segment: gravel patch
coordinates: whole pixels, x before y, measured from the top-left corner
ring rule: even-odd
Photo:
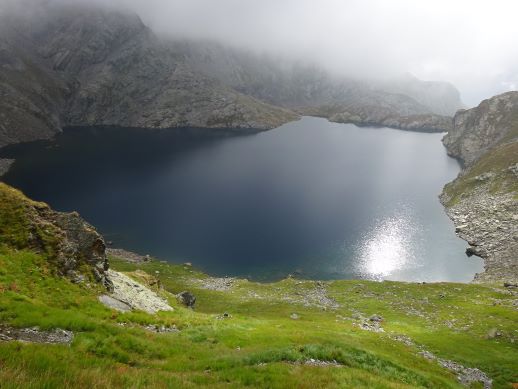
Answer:
[[[232,289],[236,280],[235,278],[230,277],[216,278],[211,277],[204,279],[196,280],[197,284],[203,289],[211,290],[216,291],[228,291]]]
[[[44,330],[40,330],[39,327],[23,328],[17,328],[5,326],[0,326],[0,341],[18,341],[34,343],[57,344],[64,344],[71,345],[74,335],[72,331],[67,331],[62,329]]]
[[[479,369],[466,367],[454,361],[439,358],[431,352],[425,349],[421,346],[416,346],[415,344],[408,336],[402,335],[396,335],[391,337],[392,339],[403,343],[408,346],[415,346],[419,349],[418,355],[419,355],[428,360],[437,362],[442,367],[455,373],[459,382],[465,386],[470,387],[472,383],[482,383],[484,388],[485,389],[492,389],[492,380],[483,372]]]
[[[106,251],[107,255],[110,255],[131,263],[140,263],[152,261],[149,255],[142,255],[129,251],[123,249],[111,248],[107,248]]]

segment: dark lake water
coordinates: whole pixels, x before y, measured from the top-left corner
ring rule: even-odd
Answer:
[[[175,262],[189,262],[214,275],[243,276],[260,280],[278,279],[290,273],[307,278],[334,279],[358,277],[414,281],[468,281],[483,267],[479,259],[467,258],[464,251],[467,244],[458,238],[437,197],[445,183],[453,179],[459,171],[458,162],[448,157],[440,141],[442,134],[413,133],[383,128],[359,128],[353,125],[330,123],[322,119],[305,118],[268,132],[235,136],[228,132],[189,129],[160,131],[95,128],[69,130],[52,142],[39,142],[3,150],[0,154],[19,158],[4,180],[37,200],[41,200],[62,211],[77,210],[116,246]]]

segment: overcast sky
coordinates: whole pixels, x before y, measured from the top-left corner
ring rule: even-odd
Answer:
[[[460,90],[464,102],[471,106],[497,93],[515,89],[518,85],[518,1],[509,0],[237,0],[95,0],[104,4],[112,4],[138,12],[145,22],[157,32],[174,36],[215,39],[234,45],[314,60],[335,71],[350,75],[371,77],[396,75],[409,72],[424,80],[442,80],[451,82]],[[94,0],[60,0],[66,2]]]

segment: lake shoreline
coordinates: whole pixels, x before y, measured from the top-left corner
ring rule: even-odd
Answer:
[[[412,144],[422,144],[423,147],[429,147],[427,145],[435,144],[435,142],[431,142],[428,138],[428,136],[425,138],[420,138],[420,134],[419,136],[411,135],[414,132],[410,132],[402,130],[401,133],[398,130],[394,130],[393,132],[387,128],[373,128],[369,130],[369,128],[359,127],[355,125],[352,125],[348,128],[345,127],[349,125],[338,123],[334,123],[324,119],[318,118],[306,118],[299,121],[288,124],[286,130],[280,131],[284,134],[287,130],[288,132],[287,128],[292,128],[290,137],[296,136],[295,140],[296,139],[302,139],[308,136],[304,131],[300,132],[302,130],[294,130],[299,124],[308,123],[312,126],[317,130],[318,126],[325,126],[317,131],[327,129],[329,126],[329,131],[323,131],[322,134],[325,134],[330,131],[335,134],[334,136],[339,136],[338,140],[344,137],[353,136],[347,134],[353,134],[357,133],[361,137],[368,136],[362,143],[363,147],[371,147],[369,142],[376,141],[375,143],[379,143],[377,141],[378,137],[382,137],[380,138],[390,140],[389,144],[398,144],[399,142],[395,136],[402,137],[400,141],[408,142],[408,138],[409,139],[415,139],[410,142],[417,142],[419,138],[419,143],[409,143]],[[294,272],[300,276],[304,277],[308,277],[314,279],[354,279],[356,278],[361,279],[364,272],[357,269],[354,270],[351,268],[345,272],[338,270],[332,270],[329,274],[317,271],[313,268],[314,264],[308,267],[304,267],[304,265],[295,265],[291,268],[289,260],[285,263],[282,263],[280,267],[271,268],[274,275],[273,278],[277,279],[277,278],[281,279],[287,275]],[[192,129],[172,129],[175,134],[180,134],[184,135],[188,137],[192,135],[198,135],[205,140],[207,135],[213,135],[217,142],[222,141],[227,142],[223,140],[228,136],[230,137],[232,142],[236,142],[232,139],[238,139],[237,143],[241,143],[240,138],[246,141],[247,136],[241,137],[235,137],[232,135],[242,135],[242,131],[241,133],[233,129],[228,130],[224,129],[220,130]],[[110,229],[105,228],[108,222],[102,223],[98,223],[98,219],[97,221],[96,218],[92,218],[91,214],[85,213],[83,208],[75,205],[77,203],[73,202],[73,197],[67,196],[71,198],[67,202],[68,205],[64,207],[59,205],[58,209],[66,210],[79,209],[82,214],[88,219],[92,221],[92,223],[100,228],[106,236],[110,237],[109,239],[116,241],[115,243],[118,247],[128,247],[125,243],[125,239],[123,230],[120,235],[118,230]],[[65,131],[64,136],[73,137],[75,136],[75,133],[82,134],[81,130],[86,130],[95,132],[95,139],[103,139],[103,143],[109,142],[107,143],[113,142],[113,135],[110,135],[110,128],[106,127],[97,128],[93,129],[91,128],[77,127],[69,128]],[[141,247],[133,245],[133,247],[129,246],[130,249],[142,252],[148,252],[158,257],[165,258],[169,258],[172,262],[176,262],[175,260],[175,256],[171,257],[167,255],[164,255],[164,251],[160,249],[160,244],[158,247],[153,244],[149,244]],[[229,274],[237,276],[241,275],[245,277],[250,277],[250,274],[255,274],[251,269],[252,273],[248,272],[240,272],[235,269],[228,269],[224,268],[218,269],[212,268],[211,272],[211,267],[203,266],[203,262],[208,260],[202,260],[201,267],[209,274]],[[451,279],[447,278],[441,278],[441,276],[435,276],[426,272],[422,272],[423,275],[417,277],[418,281],[424,281],[431,282],[432,278],[435,281],[440,281],[442,280],[447,281]],[[340,146],[336,147],[334,144],[331,149],[327,150],[325,148],[321,149],[326,153],[331,152],[330,156],[326,158],[330,161],[331,165],[328,166],[333,166],[337,163],[342,163],[340,161],[342,157],[338,157],[336,161],[333,159],[333,155],[332,153],[339,149]],[[249,131],[249,135],[254,135],[259,133],[263,133],[266,137],[270,137],[275,140],[275,136],[279,136],[271,132],[276,130],[271,130],[269,131]],[[189,261],[195,263],[199,262],[200,256],[196,258],[188,254],[179,254],[180,258],[184,257],[186,259],[181,261]],[[166,137],[171,135],[171,130],[154,130],[149,133],[156,135],[164,134]],[[392,186],[393,184],[389,182],[387,184],[383,184],[388,178],[391,174],[380,176],[380,180],[376,185],[387,185]],[[111,170],[111,164],[107,163],[98,165],[91,168],[99,172],[99,168],[104,170],[104,167]],[[374,247],[370,247],[365,247],[363,256],[364,255],[370,256],[374,255],[379,256],[373,253]],[[420,261],[423,261],[425,264],[433,262],[426,258],[426,255],[430,255],[430,253],[422,256],[420,251],[417,255]],[[115,128],[111,127],[111,132],[115,131],[119,137],[122,136],[127,137],[124,133],[124,129]],[[325,207],[323,210],[325,211],[320,218],[326,221],[326,224],[334,222],[332,217],[329,221],[325,216],[327,211]],[[147,147],[150,146],[146,143],[139,143],[135,146],[140,149],[144,149],[148,148],[153,149],[153,147]],[[289,137],[284,139],[285,140],[280,139],[281,146],[285,141],[292,148],[294,147]],[[320,257],[313,252],[309,252],[309,256],[316,258],[320,258],[320,260],[325,261],[329,261],[324,257]],[[160,142],[160,150],[166,149],[169,147],[169,143],[165,142]],[[164,162],[159,161],[153,164],[157,166],[152,169],[162,169],[161,166],[164,166]],[[348,245],[349,254],[345,255],[351,255],[352,250],[358,250],[353,246],[351,242]],[[394,280],[409,280],[406,276],[400,275],[395,278],[391,278]],[[36,199],[45,201],[50,198],[43,196],[36,196],[35,195]],[[149,131],[145,129],[138,129],[135,131],[141,130],[142,134],[147,137]],[[445,232],[440,235],[443,236],[449,236],[448,231],[452,231],[453,227],[443,231]],[[307,143],[296,146],[297,143],[295,143],[295,148],[303,147],[308,147],[307,141],[303,141]],[[271,166],[276,168],[278,167],[282,167],[282,163],[279,165],[273,162],[270,162]],[[115,239],[110,236],[114,236],[114,234],[119,235],[123,237],[121,241],[117,241],[121,239]],[[435,184],[431,191],[426,191],[426,193],[429,193],[432,191],[436,191],[440,187]],[[72,152],[67,152],[71,157],[67,160],[72,161],[70,158],[75,159],[75,154]],[[124,140],[123,144],[118,146],[122,150],[126,150],[125,147]],[[66,144],[56,145],[57,149],[62,148],[67,145]],[[54,147],[47,147],[48,152],[53,152]],[[338,151],[340,154],[348,152],[346,147],[346,149]],[[354,164],[356,163],[354,158],[346,160]],[[262,136],[257,138],[253,138],[252,137],[252,141],[257,143],[254,139],[261,139],[265,138]],[[207,261],[213,261],[213,263],[217,263],[219,261],[216,259],[210,259]],[[270,145],[276,145],[275,148],[278,148],[278,143],[280,143],[276,141]],[[405,156],[405,162],[402,166],[408,166],[407,159]],[[375,193],[371,190],[367,189],[364,193]],[[382,250],[391,250],[396,248],[386,247]],[[132,138],[131,137],[131,132],[136,129],[131,130],[127,129],[129,130],[128,137]],[[105,202],[105,197],[101,198],[103,199],[99,199],[100,203]],[[53,187],[59,187],[59,179]],[[463,253],[464,247],[460,250],[462,251],[456,250],[462,253],[461,257],[464,257]],[[390,228],[385,233],[390,233],[389,231],[391,227],[387,226],[382,228]],[[260,278],[268,279],[263,275],[259,275],[259,279]],[[381,238],[373,236],[369,239],[379,239]],[[260,153],[258,153],[260,161],[263,158]],[[314,183],[317,188],[319,186],[318,181]],[[426,181],[424,178],[419,178],[418,180],[420,183],[423,179]],[[347,201],[347,197],[343,197],[342,201]],[[434,204],[433,208],[435,213],[437,208]],[[282,153],[283,147],[279,148],[279,152]],[[257,162],[259,167],[264,162]],[[96,146],[96,144],[95,148],[100,147],[105,147],[105,145]],[[15,176],[20,174],[18,172],[18,168],[15,168],[17,172]],[[368,244],[379,244],[374,241]],[[401,136],[402,133],[409,134],[406,136]],[[325,185],[329,185],[328,181],[324,181]],[[154,241],[158,241],[158,238],[153,237]],[[294,269],[298,269],[296,270],[303,269],[297,273]],[[436,137],[436,134],[427,134],[432,136]],[[105,152],[110,152],[107,146]],[[369,276],[365,276],[363,279],[369,279]],[[435,197],[434,197],[433,201],[438,203]],[[92,203],[92,206],[96,206],[96,202]],[[376,279],[381,277],[381,275],[374,277]],[[12,179],[11,175],[8,176],[10,181]],[[209,214],[213,212],[212,210],[207,211]],[[452,279],[452,281],[457,281],[460,279]],[[55,140],[51,141],[54,142],[59,141],[59,139]],[[140,153],[136,157],[141,158]],[[438,251],[434,247],[433,252]],[[234,153],[231,151],[228,152],[232,155]],[[438,167],[437,169],[433,168],[433,170],[442,169]],[[311,148],[315,147],[309,143]],[[208,166],[212,165],[210,163],[204,166]],[[345,172],[341,172],[341,174],[348,174]],[[166,239],[162,239],[162,241],[169,241]],[[244,159],[246,160],[250,157],[248,156]],[[401,226],[397,228],[407,228]],[[327,123],[329,125],[324,125],[323,123]],[[320,135],[315,135],[319,138],[320,138]],[[374,143],[373,147],[380,147],[376,146]],[[442,145],[440,151],[438,152],[442,152]],[[99,158],[93,158],[94,161]],[[114,173],[118,176],[121,174]],[[335,143],[334,139],[331,143]],[[307,157],[303,154],[303,158]],[[311,176],[307,178],[307,179],[311,179]],[[63,182],[67,182],[66,178]],[[278,183],[274,185],[274,187],[279,184]],[[278,156],[273,157],[278,159]],[[57,165],[58,170],[60,165]],[[440,186],[444,185],[441,182]],[[306,239],[301,239],[302,242]],[[439,248],[438,252],[442,251]],[[347,161],[346,165],[350,163]],[[332,187],[336,186],[334,183]],[[426,197],[431,197],[429,196],[426,194]],[[107,217],[103,219],[108,220]],[[463,279],[462,282],[467,281]],[[39,164],[35,161],[36,165]],[[209,149],[211,147],[209,143]],[[317,146],[321,148],[323,146]],[[158,151],[159,154],[162,151]],[[27,154],[28,156],[33,154]],[[255,158],[251,158],[252,161]],[[138,166],[138,162],[137,164],[134,166]],[[433,167],[427,167],[431,169]],[[394,181],[391,178],[390,181]],[[289,183],[287,187],[289,189]],[[317,214],[321,214],[318,211]],[[345,216],[344,219],[348,219]],[[206,244],[210,246],[210,243]],[[176,247],[174,244],[172,247]],[[275,258],[273,255],[271,258]],[[218,270],[215,273],[214,270]],[[306,273],[306,276],[302,275]],[[52,201],[50,202],[53,206]],[[380,142],[384,143],[382,140]],[[363,162],[358,162],[361,164]],[[22,168],[22,173],[24,170]],[[269,228],[264,228],[267,230]],[[410,235],[406,237],[409,238]],[[298,150],[297,153],[300,153]],[[301,152],[304,154],[304,151]],[[278,155],[278,152],[275,153]],[[34,187],[34,184],[31,185]],[[92,185],[95,187],[95,184]],[[314,134],[311,136],[315,136]],[[406,141],[403,139],[407,139]],[[174,146],[174,142],[172,145]],[[282,162],[282,158],[280,161]],[[414,169],[418,169],[417,167]],[[38,186],[36,183],[36,187]],[[200,241],[198,238],[198,242]],[[157,248],[155,251],[155,247]],[[390,216],[393,217],[394,215]]]

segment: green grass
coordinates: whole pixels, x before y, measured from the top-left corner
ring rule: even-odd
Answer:
[[[237,280],[229,291],[215,291],[202,288],[207,275],[187,265],[173,265],[156,261],[133,265],[116,258],[110,258],[111,266],[142,282],[157,276],[163,288],[159,293],[169,299],[174,311],[150,315],[143,312],[121,313],[107,308],[98,302],[98,296],[105,291],[96,283],[75,284],[57,275],[54,253],[60,235],[43,216],[50,211],[46,205],[28,200],[19,192],[0,183],[0,324],[23,328],[37,326],[43,329],[61,328],[74,331],[74,341],[70,346],[36,344],[0,341],[0,388],[185,388],[205,386],[216,388],[254,387],[277,388],[460,388],[455,375],[418,355],[421,346],[442,358],[451,359],[466,366],[479,368],[491,376],[495,388],[508,388],[518,380],[518,312],[516,306],[517,296],[498,286],[443,283],[423,284],[394,282],[342,281],[324,282],[328,297],[338,304],[337,308],[323,306],[310,299],[317,287],[314,281],[288,279],[268,284]],[[358,316],[368,317],[374,314],[382,315],[384,333],[360,330]],[[179,305],[173,295],[187,289],[197,296],[196,310],[191,310]],[[158,334],[142,328],[150,324],[176,326],[181,332]],[[311,359],[338,362],[340,366],[312,366],[304,363]],[[393,339],[395,335],[407,335],[417,344],[408,346]],[[496,327],[503,336],[487,340],[486,333]],[[298,320],[290,319],[293,312],[299,316]],[[230,318],[221,318],[224,312],[230,313]]]
[[[513,111],[503,118],[493,118],[497,123],[499,127],[508,129],[506,135],[494,146],[477,160],[473,166],[469,167],[465,174],[445,186],[444,191],[447,195],[449,199],[445,206],[452,206],[456,204],[463,198],[469,197],[473,190],[481,185],[485,185],[485,182],[476,180],[476,177],[486,173],[493,173],[493,177],[489,180],[489,190],[492,194],[503,193],[515,193],[518,199],[518,180],[514,174],[507,169],[511,166],[518,163],[518,112]],[[501,108],[504,112],[506,108]]]
[[[50,208],[44,203],[33,201],[27,198],[19,191],[0,182],[0,245],[12,247],[17,249],[32,248],[46,253],[49,258],[52,258],[56,251],[59,238],[59,233],[57,228],[50,223],[42,221],[38,222],[39,216],[47,214],[51,212]]]
[[[58,327],[75,331],[76,336],[71,346],[0,342],[0,388],[34,387],[38,388],[191,387],[206,386],[218,388],[251,387],[286,388],[352,387],[359,388],[459,388],[455,375],[417,355],[418,349],[393,340],[394,334],[404,334],[435,354],[487,372],[495,381],[495,388],[505,388],[518,381],[517,310],[512,305],[514,297],[497,287],[462,284],[418,284],[391,282],[343,281],[327,282],[328,295],[341,305],[336,310],[317,306],[305,306],[299,298],[316,287],[313,281],[290,279],[265,285],[239,279],[230,291],[214,291],[202,289],[199,280],[208,276],[188,266],[163,264],[157,261],[135,265],[111,257],[112,267],[139,278],[138,270],[158,276],[165,290],[174,294],[184,290],[191,290],[198,298],[195,310],[182,308],[170,294],[170,301],[176,310],[152,316],[141,312],[121,313],[107,309],[96,300],[102,290],[96,285],[77,285],[53,275],[44,255],[4,248],[0,252],[0,323],[21,327],[37,325],[47,329]],[[355,313],[383,315],[385,334],[361,330],[352,318]],[[140,328],[145,324],[175,325],[182,331],[178,333],[156,334]],[[342,367],[314,367],[302,363],[310,358],[341,363]],[[495,326],[504,336],[496,339],[486,339],[485,334]],[[454,330],[448,327],[445,321],[457,319]],[[224,311],[232,315],[227,320],[218,318]],[[298,321],[289,317],[294,311],[301,317]]]
[[[499,193],[518,193],[518,179],[508,168],[512,165],[518,163],[518,142],[499,145],[481,157],[465,174],[445,186],[445,192],[450,199],[446,205],[452,206],[459,202],[462,198],[467,197],[480,185],[485,185],[486,181],[479,181],[475,178],[486,173],[492,173],[493,175],[489,180],[489,189],[492,194]]]

